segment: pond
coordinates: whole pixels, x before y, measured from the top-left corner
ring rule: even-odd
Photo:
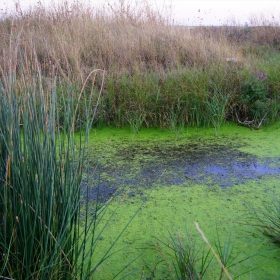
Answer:
[[[104,268],[109,275],[113,275],[131,260],[137,258],[130,268],[136,271],[132,278],[149,279],[152,270],[157,279],[170,279],[170,271],[163,263],[166,256],[156,248],[157,240],[164,240],[169,237],[169,232],[174,235],[186,233],[186,225],[192,236],[197,236],[193,223],[198,221],[212,243],[218,233],[225,239],[232,227],[235,238],[234,252],[244,259],[254,255],[255,257],[241,263],[231,270],[232,275],[236,276],[246,271],[252,271],[239,279],[276,279],[280,272],[278,271],[280,254],[257,229],[248,222],[252,220],[251,206],[258,207],[279,194],[280,158],[279,130],[277,125],[257,131],[252,131],[246,128],[228,124],[223,127],[219,136],[215,136],[214,130],[209,128],[201,129],[187,129],[179,138],[167,131],[144,129],[134,138],[128,129],[112,129],[106,128],[94,131],[91,136],[92,145],[90,155],[91,165],[88,170],[89,178],[84,184],[91,184],[90,198],[94,201],[98,192],[100,202],[111,200],[107,213],[114,214],[114,218],[104,232],[100,246],[100,251],[105,250],[134,214],[139,211],[121,238],[116,248],[125,247],[124,251],[118,254],[118,262],[109,259]],[[213,275],[206,279],[215,279],[216,264],[211,269]]]

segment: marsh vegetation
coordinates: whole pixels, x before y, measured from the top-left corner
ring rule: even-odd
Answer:
[[[276,20],[270,21],[266,18],[252,18],[253,27],[231,26],[210,27],[204,26],[193,28],[175,25],[168,13],[168,9],[161,11],[156,10],[145,1],[135,7],[132,3],[121,1],[99,8],[95,8],[80,3],[72,4],[66,3],[48,8],[38,5],[29,11],[21,12],[19,7],[16,15],[11,15],[1,20],[1,77],[11,70],[18,72],[22,70],[21,62],[25,64],[28,76],[32,75],[30,67],[36,58],[40,67],[42,82],[46,87],[51,85],[51,79],[56,79],[58,91],[65,87],[76,99],[80,88],[85,84],[85,98],[91,90],[98,91],[102,87],[103,91],[99,103],[95,120],[96,125],[108,125],[120,127],[130,125],[135,133],[143,126],[150,127],[159,127],[163,129],[184,126],[202,127],[207,126],[215,127],[217,134],[222,122],[230,120],[257,129],[264,124],[271,124],[277,120],[279,104],[279,27]],[[93,87],[94,74],[88,77],[93,69],[102,69],[107,72],[103,85],[102,78],[98,75]]]
[[[18,6],[16,14],[8,14],[0,20],[0,224],[0,277],[8,279],[108,279],[126,277],[132,279],[225,279],[230,274],[241,279],[255,279],[258,274],[279,278],[279,252],[257,232],[258,227],[275,242],[279,244],[279,199],[270,204],[270,196],[279,197],[277,165],[279,157],[278,142],[280,74],[280,29],[278,23],[264,18],[255,19],[254,27],[230,26],[189,28],[175,25],[166,10],[161,13],[144,1],[136,7],[123,0],[103,7],[95,8],[76,2],[72,4],[65,2],[47,9],[40,4],[23,13]],[[277,173],[253,176],[221,189],[216,177],[205,178],[213,184],[207,187],[203,181],[178,181],[174,169],[167,170],[164,165],[158,167],[160,155],[175,157],[176,153],[188,155],[188,150],[197,149],[195,137],[199,136],[199,142],[210,132],[220,147],[203,145],[198,150],[213,159],[212,147],[223,156],[222,142],[226,150],[243,156],[242,151],[246,145],[261,153],[268,144],[263,140],[266,126],[273,126],[272,141],[275,146],[274,154],[263,157],[256,164],[269,163],[269,169]],[[227,230],[228,236],[220,235],[229,226],[219,214],[212,219],[213,209],[207,200],[215,204],[220,201],[217,212],[227,206],[231,221],[245,223],[240,214],[246,212],[252,222],[246,224],[244,232],[238,227],[237,231],[242,237],[237,252],[232,249],[231,231]],[[200,213],[203,229],[212,242],[194,241],[192,230],[184,231],[183,235],[176,230],[183,224],[197,222],[196,210]],[[155,131],[157,144],[149,146],[147,139],[140,144],[141,133],[148,130]],[[108,197],[102,198],[104,179],[118,186],[112,188]],[[260,255],[269,258],[269,270],[253,273],[263,260]],[[158,142],[161,133],[172,139],[168,149]],[[233,123],[261,131],[252,132],[247,128],[242,128],[242,134],[232,132],[237,128]],[[126,131],[106,148],[104,144],[118,132]],[[245,143],[242,135],[250,132],[257,140]],[[242,249],[246,242],[253,246],[262,243],[255,251]],[[129,148],[123,143],[127,135],[126,127],[130,127]],[[237,164],[231,169],[236,173],[245,168]],[[251,204],[245,210],[242,193]],[[184,143],[189,136],[195,134],[193,143]],[[230,127],[228,139],[224,129],[225,123]],[[182,175],[200,179],[198,173]],[[256,202],[254,192],[258,196],[267,198]],[[155,180],[146,181],[148,171]],[[223,162],[217,161],[217,167],[225,167]],[[195,162],[196,158],[188,158],[187,163]],[[134,221],[133,231],[126,231]],[[140,160],[136,166],[132,164],[135,158]],[[235,266],[249,261],[243,268]],[[148,148],[142,156],[140,148]],[[203,211],[193,205],[203,205]],[[170,184],[163,178],[174,179]],[[260,151],[256,142],[263,144]],[[221,227],[215,227],[216,222],[221,222]],[[175,161],[169,158],[170,162],[176,167]],[[169,230],[162,235],[162,228]],[[251,260],[257,254],[257,261]],[[252,235],[258,242],[251,240]]]

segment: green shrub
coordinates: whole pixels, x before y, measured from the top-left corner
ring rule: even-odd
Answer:
[[[266,83],[267,76],[263,72],[257,71],[253,71],[247,80],[241,82],[241,88],[240,101],[245,108],[246,106],[246,110],[244,110],[244,114],[243,118],[247,118],[250,120],[254,120],[260,121],[269,109],[269,105],[270,105],[268,97],[268,86]]]

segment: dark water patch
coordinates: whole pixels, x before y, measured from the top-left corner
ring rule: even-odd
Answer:
[[[189,179],[196,183],[200,184],[198,183],[213,185],[217,185],[223,187],[229,187],[235,184],[242,184],[246,183],[249,179],[258,179],[266,175],[275,175],[280,173],[280,168],[275,165],[280,162],[278,158],[274,159],[270,158],[260,159],[248,155],[247,159],[235,157],[232,155],[230,160],[225,160],[213,158],[211,162],[202,162],[198,161],[191,165],[186,165],[185,172]]]
[[[250,154],[240,152],[234,143],[230,142],[226,145],[220,145],[210,142],[204,142],[203,144],[191,143],[176,145],[169,143],[164,145],[143,143],[118,149],[112,157],[115,160],[107,161],[105,165],[100,164],[96,171],[89,175],[91,179],[92,190],[90,196],[91,199],[95,199],[99,194],[99,198],[102,202],[108,200],[118,190],[128,186],[131,190],[131,196],[139,194],[138,190],[142,188],[151,188],[154,184],[161,185],[178,185],[190,186],[194,184],[201,184],[211,186],[230,187],[237,184],[245,184],[249,180],[261,178],[263,176],[276,175],[280,173],[280,158],[259,158]]]
[[[105,202],[114,195],[115,195],[119,187],[115,184],[110,183],[106,180],[99,181],[98,183],[92,181],[90,182],[88,180],[84,180],[81,185],[81,189],[82,201],[93,200],[103,203]]]

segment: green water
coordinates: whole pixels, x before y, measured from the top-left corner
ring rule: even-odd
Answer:
[[[196,178],[207,178],[203,180],[192,181],[189,175],[186,180],[164,182],[169,178],[176,178],[177,174],[171,174],[175,169],[164,169],[164,162],[170,162],[177,157],[188,157],[185,169],[192,159],[198,163],[197,154],[205,162],[211,155],[216,160],[220,156],[219,164],[230,162],[233,154],[240,153],[244,159],[265,160],[276,159],[272,165],[276,168],[277,161],[280,157],[280,124],[257,131],[227,123],[222,128],[217,138],[213,129],[187,129],[178,137],[168,131],[143,129],[134,137],[129,129],[102,128],[94,130],[90,136],[90,159],[93,167],[98,161],[100,165],[99,178],[100,188],[115,185],[124,191],[118,196],[113,197],[100,224],[100,228],[108,222],[96,249],[96,262],[100,258],[137,211],[139,211],[113,248],[114,254],[99,267],[96,279],[111,279],[128,264],[135,259],[137,259],[115,279],[128,275],[126,279],[153,279],[172,279],[174,272],[171,257],[172,253],[163,246],[161,251],[156,246],[158,239],[165,241],[169,234],[185,236],[186,228],[199,247],[206,245],[196,230],[194,222],[198,223],[212,245],[218,233],[222,242],[227,239],[231,227],[233,255],[238,256],[236,260],[245,260],[228,269],[230,273],[235,279],[280,279],[280,250],[255,228],[251,207],[262,207],[262,203],[268,203],[280,194],[278,173],[262,173],[258,176],[246,177],[241,182],[235,181],[227,187],[219,185],[219,176],[215,179],[204,174],[194,174]],[[218,262],[213,258],[205,279],[218,279],[220,268]],[[153,170],[159,164],[163,168],[147,180],[144,170]],[[92,184],[96,184],[97,180],[93,179]],[[113,212],[113,218],[108,219]],[[126,178],[122,182],[119,178]],[[107,185],[102,185],[103,180]]]

